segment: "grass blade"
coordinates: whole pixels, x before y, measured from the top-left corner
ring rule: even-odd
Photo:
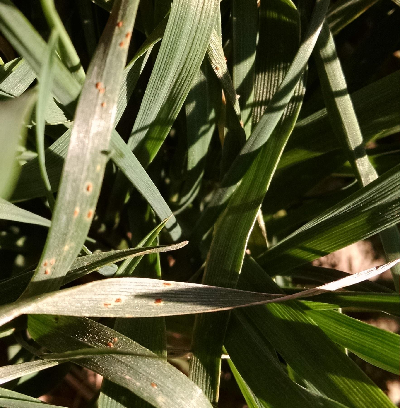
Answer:
[[[348,349],[366,361],[376,366],[395,374],[400,375],[400,339],[399,335],[383,330],[357,320],[335,311],[309,311],[307,313],[330,338],[336,343]]]
[[[329,116],[330,121],[335,133],[339,140],[345,148],[346,153],[360,186],[365,186],[378,177],[377,173],[369,160],[365,150],[363,138],[353,106],[350,96],[347,90],[347,86],[341,66],[340,62],[337,56],[335,44],[327,23],[325,23],[322,29],[320,37],[317,43],[317,52],[315,55],[322,91]],[[381,238],[386,254],[388,261],[398,258],[400,255],[400,234],[397,227],[396,226],[380,232]],[[400,283],[400,267],[393,267],[392,274],[396,289],[398,292]]]
[[[73,45],[56,10],[53,0],[41,0],[41,4],[44,14],[49,25],[52,30],[57,32],[59,37],[59,46],[61,59],[79,83],[83,83],[85,79],[85,74],[79,58]]]
[[[38,399],[13,391],[6,389],[0,388],[0,403],[3,408],[34,408],[38,407],[38,408],[42,407],[53,408],[63,408],[58,405],[57,406],[44,403]]]
[[[41,345],[54,352],[60,353],[71,350],[78,350],[89,346],[102,349],[110,343],[117,349],[124,349],[142,356],[135,358],[129,356],[115,355],[102,355],[74,361],[102,375],[106,378],[128,389],[156,407],[167,408],[173,407],[192,408],[211,408],[210,404],[202,392],[183,374],[177,369],[165,361],[159,358],[152,352],[114,330],[88,319],[79,319],[71,317],[37,316],[30,316],[28,325],[31,336]]]
[[[40,78],[38,90],[38,98],[35,111],[36,115],[36,142],[38,154],[38,160],[41,177],[42,178],[50,208],[54,209],[55,202],[46,168],[45,159],[45,149],[44,145],[45,133],[45,117],[48,105],[50,101],[53,78],[54,77],[53,64],[56,44],[58,40],[58,31],[53,31],[50,37],[43,63]]]
[[[221,183],[221,187],[217,189],[210,204],[203,213],[196,226],[193,236],[193,240],[198,241],[207,233],[218,217],[226,206],[238,183],[254,161],[256,156],[260,153],[261,149],[269,139],[294,93],[298,82],[303,74],[305,67],[319,34],[324,16],[326,12],[327,4],[319,0],[316,4],[312,20],[304,41],[301,46],[277,92],[275,93],[263,115],[252,134],[224,177]]]
[[[215,0],[191,2],[183,0],[173,2],[171,12],[157,59],[129,140],[128,145],[135,153],[141,164],[145,167],[152,161],[168,133],[189,91],[193,80],[199,69],[207,48],[217,12],[219,2]]]
[[[278,270],[281,275],[294,268],[377,233],[388,227],[396,224],[400,220],[397,216],[397,209],[400,204],[399,198],[400,178],[400,165],[391,170],[336,205],[300,228],[263,254],[256,260],[261,266],[269,267],[271,271]]]
[[[51,221],[44,218],[40,216],[18,207],[12,204],[7,201],[0,198],[0,219],[4,220],[8,220],[26,223],[44,226],[46,227],[50,227]]]
[[[290,295],[251,292],[219,287],[179,282],[172,282],[143,278],[122,278],[101,280],[48,294],[20,300],[13,304],[3,306],[0,310],[0,326],[23,314],[47,314],[72,316],[119,317],[154,317],[223,311],[241,307],[272,303],[278,303],[315,296],[324,293],[337,290],[379,275],[400,261],[400,259],[395,261],[351,275],[339,280],[314,288]]]
[[[83,88],[76,113],[67,156],[65,162],[53,218],[45,248],[34,276],[23,296],[28,297],[36,294],[54,290],[60,286],[62,277],[64,276],[81,249],[93,218],[107,159],[104,153],[108,148],[116,112],[116,104],[128,47],[138,4],[135,0],[122,0],[116,2],[89,68],[88,76]],[[122,21],[123,25],[118,24]]]
[[[0,198],[8,199],[14,189],[16,174],[19,174],[20,166],[16,158],[18,147],[25,145],[27,130],[26,126],[32,112],[36,98],[36,92],[33,90],[17,98],[0,102],[0,120],[1,124],[0,133],[0,144],[2,147],[0,155]]]
[[[103,267],[119,261],[133,257],[141,257],[148,254],[152,254],[181,248],[187,243],[182,243],[169,246],[157,246],[142,248],[137,248],[104,252],[94,253],[90,255],[79,257],[75,260],[63,280],[61,285],[64,285]],[[16,301],[26,287],[33,275],[34,271],[29,271],[8,279],[1,281],[0,290],[1,299],[0,304],[10,303]]]

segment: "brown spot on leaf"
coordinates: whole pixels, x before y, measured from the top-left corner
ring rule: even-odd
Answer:
[[[161,304],[162,303],[162,299],[160,298],[157,299],[156,298],[154,303],[157,304]]]
[[[85,188],[88,193],[91,193],[93,189],[93,186],[91,182],[87,182]]]

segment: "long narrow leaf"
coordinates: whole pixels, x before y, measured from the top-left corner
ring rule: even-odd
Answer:
[[[372,364],[383,369],[398,375],[400,374],[400,337],[396,334],[375,327],[334,311],[311,311],[307,312],[311,317],[328,335],[332,340],[353,352],[363,359]]]
[[[0,120],[1,124],[0,131],[0,145],[2,146],[0,156],[0,198],[8,199],[13,190],[15,183],[15,174],[19,173],[20,166],[16,158],[18,146],[24,146],[27,130],[27,121],[29,120],[36,98],[36,93],[33,89],[32,91],[21,96],[15,99],[0,102]]]
[[[108,148],[116,112],[117,98],[131,33],[135,19],[138,2],[131,0],[122,0],[116,2],[90,66],[77,109],[66,159],[52,222],[45,248],[34,276],[24,295],[28,296],[53,290],[60,286],[62,278],[78,254],[89,230],[99,195],[107,157],[104,153]]]
[[[163,252],[180,248],[188,242],[167,246],[161,246],[142,248],[137,248],[104,252],[94,253],[90,255],[79,257],[74,261],[71,267],[62,281],[62,285],[66,284],[110,264],[132,257],[141,257],[147,254],[151,254],[159,252]],[[30,271],[11,278],[1,281],[0,288],[0,304],[4,304],[14,302],[21,295],[31,279],[35,271]]]
[[[182,0],[173,1],[171,12],[157,59],[129,140],[128,145],[135,153],[140,162],[145,167],[152,161],[168,133],[189,91],[192,82],[199,69],[207,48],[219,3],[217,0],[200,0],[196,2],[189,2]]]
[[[173,282],[143,278],[119,278],[92,282],[87,284],[27,299],[23,299],[0,308],[0,326],[23,314],[46,314],[76,316],[118,317],[150,317],[212,312],[230,310],[239,307],[251,306],[260,304],[277,303],[314,296],[330,291],[334,291],[379,275],[400,261],[400,259],[395,261],[351,275],[339,280],[314,288],[290,295],[250,292],[233,289],[180,282]]]
[[[360,186],[365,186],[378,177],[377,173],[370,161],[363,145],[363,138],[347,87],[346,81],[336,51],[335,43],[326,22],[321,32],[320,38],[317,43],[317,52],[315,57],[320,78],[322,91],[329,116],[332,126],[337,137],[344,147],[349,161],[358,180]],[[380,235],[386,254],[388,261],[395,259],[400,256],[400,234],[397,227],[395,226],[385,230],[381,231]],[[399,291],[400,267],[393,267],[392,273],[396,289]]]
[[[177,369],[162,359],[156,358],[155,354],[114,330],[88,319],[79,319],[71,317],[31,316],[28,323],[28,328],[31,335],[38,343],[54,352],[60,353],[71,350],[78,350],[89,346],[102,349],[111,343],[113,348],[128,350],[141,356],[134,359],[129,356],[115,355],[100,355],[80,360],[74,360],[78,363],[102,375],[106,378],[128,389],[156,407],[211,408],[211,404],[200,390],[183,374]]]

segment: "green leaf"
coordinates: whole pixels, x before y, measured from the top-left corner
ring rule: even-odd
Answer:
[[[267,191],[282,152],[297,119],[304,93],[303,83],[296,84],[300,78],[296,76],[293,80],[295,85],[287,91],[294,99],[290,102],[290,97],[281,102],[279,109],[287,108],[279,111],[276,122],[271,121],[270,138],[254,155],[254,160],[234,192],[225,210],[219,219],[214,231],[214,235],[207,259],[203,280],[204,284],[228,287],[235,287],[239,276],[249,236],[254,224],[257,212]],[[289,64],[296,53],[299,40],[299,21],[297,11],[292,3],[279,0],[261,4],[261,11],[265,19],[261,27],[269,27],[266,32],[260,31],[258,46],[268,63],[265,70],[264,59],[260,57],[259,62],[266,76],[259,75],[255,90],[257,104],[269,103],[261,122],[265,119],[274,104],[274,98],[287,84],[285,75],[291,75]],[[190,376],[202,389],[214,404],[218,399],[220,360],[221,350],[229,315],[225,314],[207,315],[197,316],[194,329],[193,356],[190,368]],[[265,106],[258,111],[261,116]],[[314,43],[310,43],[309,55]],[[231,166],[239,166],[236,160]],[[253,133],[244,149],[253,137]],[[271,83],[276,85],[271,90]]]
[[[43,253],[34,276],[23,296],[28,297],[36,294],[55,290],[60,286],[61,280],[79,253],[87,235],[95,210],[108,157],[104,153],[108,148],[116,112],[116,104],[131,33],[136,15],[138,2],[131,0],[121,0],[116,2],[89,68],[88,73],[77,108],[67,155],[65,162],[51,226]],[[124,24],[119,26],[120,20]]]
[[[233,84],[239,97],[239,101],[244,129],[247,136],[250,135],[252,127],[251,113],[253,104],[254,92],[255,67],[256,53],[258,18],[258,9],[256,0],[247,1],[239,0],[234,0],[232,6],[233,44],[233,71],[232,69]]]
[[[383,330],[347,316],[338,312],[325,310],[327,311],[308,311],[306,312],[331,339],[336,343],[348,349],[366,361],[376,366],[395,374],[400,375],[400,335]]]
[[[284,275],[287,271],[358,241],[367,238],[380,231],[399,222],[400,194],[400,166],[397,166],[374,181],[323,213],[293,233],[259,257],[257,261],[261,266],[268,267],[271,272],[276,270],[279,275]]]
[[[346,81],[336,51],[335,43],[326,22],[323,26],[317,45],[317,51],[315,54],[315,58],[319,76],[320,77],[321,87],[330,121],[335,134],[343,146],[360,186],[365,186],[378,177],[377,173],[369,159],[363,144],[363,138],[347,87]],[[400,255],[400,234],[397,227],[393,227],[386,230],[381,231],[380,235],[386,254],[388,260],[397,259]],[[397,292],[399,289],[400,267],[395,267],[391,270]]]
[[[387,397],[327,336],[296,302],[290,302],[286,304],[272,304],[260,307],[242,309],[238,312],[255,326],[259,332],[274,348],[289,366],[316,391],[327,397],[350,407],[381,406],[394,407]],[[254,261],[246,257],[243,267],[238,286],[247,290],[279,291],[279,287],[272,280]]]
[[[51,209],[54,209],[55,202],[46,168],[45,159],[45,149],[44,145],[45,141],[45,118],[47,107],[52,99],[51,91],[54,74],[53,66],[55,50],[58,39],[58,32],[54,30],[51,34],[44,58],[44,61],[42,67],[38,89],[38,98],[35,111],[36,127],[36,146],[38,154],[38,159],[41,177],[45,188],[47,198]]]
[[[280,120],[287,105],[295,92],[297,84],[302,76],[309,57],[317,39],[327,6],[323,1],[317,3],[313,14],[313,18],[305,37],[307,40],[302,43],[284,79],[270,101],[266,110],[238,156],[234,161],[222,180],[221,185],[214,193],[213,198],[197,223],[192,237],[196,241],[200,240],[210,229],[225,208],[237,185],[242,179],[244,175],[257,158],[259,161],[261,156],[260,152],[265,146],[276,126]]]
[[[41,370],[58,365],[58,362],[55,361],[38,360],[34,361],[28,362],[0,367],[0,384],[6,383],[14,379],[19,378],[25,375],[29,374],[34,373]]]
[[[0,326],[23,314],[47,314],[75,316],[116,317],[153,317],[212,312],[228,310],[240,307],[271,303],[279,303],[291,300],[314,296],[346,287],[363,281],[378,275],[400,262],[400,258],[398,260],[351,275],[337,281],[290,295],[250,292],[226,288],[181,282],[162,281],[157,279],[137,278],[121,278],[101,280],[43,295],[35,296],[28,299],[21,299],[14,303],[6,305],[0,308]]]
[[[62,281],[62,286],[81,277],[91,272],[98,270],[103,267],[128,258],[135,257],[141,257],[147,254],[151,254],[159,252],[163,252],[180,248],[186,244],[186,242],[169,246],[160,246],[141,248],[137,248],[94,253],[90,255],[79,257],[74,261],[70,269]],[[33,275],[34,271],[29,271],[10,278],[6,280],[1,281],[0,290],[0,304],[4,304],[14,302],[23,292]]]
[[[47,21],[52,31],[58,32],[59,40],[59,47],[61,59],[66,66],[80,83],[83,83],[85,79],[85,74],[76,51],[60,18],[55,7],[54,0],[41,0],[41,6]]]
[[[231,359],[230,366],[236,365],[237,372],[245,380],[250,392],[255,396],[258,406],[265,407],[282,407],[289,406],[296,400],[296,407],[305,407],[305,408],[317,406],[330,407],[344,407],[343,405],[336,402],[312,393],[292,381],[277,357],[276,353],[266,338],[262,336],[255,326],[240,312],[236,311],[231,317],[225,341],[225,346]],[[264,386],[268,383],[268,387]]]
[[[12,204],[7,201],[0,198],[0,219],[20,222],[50,227],[51,221],[44,218],[40,216],[18,207]]]
[[[33,109],[36,98],[36,92],[33,90],[17,98],[0,102],[0,120],[1,124],[0,133],[0,144],[2,147],[0,155],[0,198],[8,198],[12,193],[15,183],[13,180],[18,173],[20,167],[16,158],[18,149],[25,144],[25,140],[27,131],[27,122],[30,118],[31,113]]]
[[[41,59],[44,54],[45,44],[43,40],[26,18],[13,4],[10,0],[0,0],[0,28],[3,34],[8,40],[19,54],[23,56],[35,72],[39,74],[41,66]],[[70,73],[58,58],[55,62],[55,67],[56,73],[54,83],[54,94],[58,100],[73,111],[76,101],[81,89],[79,83],[73,79]]]
[[[115,355],[102,355],[75,361],[79,364],[99,373],[104,377],[128,389],[156,407],[211,408],[210,404],[202,392],[183,374],[177,369],[162,359],[156,358],[155,354],[114,330],[88,319],[79,319],[71,317],[37,316],[30,316],[28,324],[29,333],[38,343],[56,353],[72,350],[77,350],[88,347],[103,348],[109,344],[113,344],[113,348],[128,350],[142,355],[134,359],[130,356]]]
[[[193,81],[192,86],[185,103],[187,143],[188,144],[187,161],[187,177],[183,186],[179,203],[181,211],[189,205],[196,197],[199,191],[203,177],[206,161],[206,156],[215,127],[216,123],[216,106],[220,98],[220,92],[221,90],[212,74],[211,68],[204,60],[201,68]]]
[[[3,408],[33,408],[37,407],[58,408],[56,407],[62,408],[61,406],[57,406],[43,403],[43,402],[35,398],[25,395],[21,394],[17,392],[6,389],[0,388],[0,403]]]
[[[193,80],[199,69],[207,48],[219,5],[219,1],[213,0],[190,2],[183,0],[177,0],[173,3],[162,43],[137,117],[127,145],[132,149],[144,168],[152,161],[168,133],[189,92]]]
[[[345,27],[353,21],[358,17],[370,7],[374,5],[379,0],[364,0],[355,2],[350,0],[340,0],[333,3],[327,15],[327,20],[329,24],[329,27],[333,34],[337,34]]]
[[[400,108],[400,71],[397,71],[351,94],[351,97],[365,142],[394,134],[400,130],[400,121],[398,115]],[[305,118],[298,122],[293,132],[293,136],[290,140],[278,168],[282,168],[303,160],[340,148],[340,143],[334,136],[329,120],[326,109],[323,109]],[[322,133],[326,136],[323,138],[319,137]]]
[[[21,58],[17,58],[0,67],[0,95],[5,98],[16,97],[20,96],[29,86],[35,79],[35,75],[32,70],[28,64],[25,60]]]

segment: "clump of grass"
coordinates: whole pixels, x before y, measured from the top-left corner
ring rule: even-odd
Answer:
[[[400,12],[395,4],[364,0],[355,5],[346,0],[328,6],[328,1],[254,0],[142,1],[130,0],[66,2],[49,0],[17,6],[9,0],[0,0],[0,31],[8,45],[0,71],[0,141],[0,200],[1,238],[0,333],[9,350],[8,364],[0,368],[0,406],[37,406],[39,396],[49,392],[70,368],[60,363],[69,362],[85,367],[105,377],[95,403],[100,407],[217,407],[220,392],[221,358],[226,357],[243,398],[250,407],[342,407],[395,406],[352,360],[352,354],[394,375],[399,375],[400,337],[346,315],[347,309],[398,316],[400,240],[397,224],[400,212],[400,175],[395,134],[399,131],[400,75],[388,62],[399,43],[397,28]],[[312,261],[379,232],[389,263],[354,275],[308,265]],[[391,268],[394,281],[383,285],[365,280]],[[186,368],[181,372],[168,359],[178,359]],[[172,350],[170,336],[183,340]],[[351,43],[352,53],[339,52]],[[50,372],[53,382],[43,381]]]

